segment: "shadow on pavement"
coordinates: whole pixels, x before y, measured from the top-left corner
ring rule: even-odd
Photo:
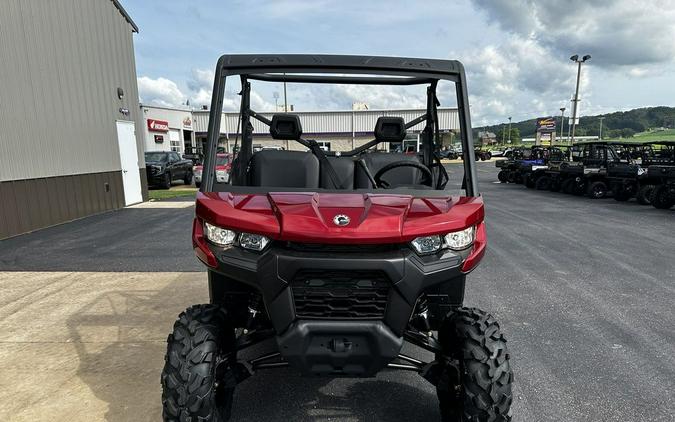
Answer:
[[[164,363],[165,341],[174,320],[184,303],[197,303],[203,300],[203,292],[193,289],[182,292],[183,279],[179,277],[158,291],[148,290],[104,293],[68,319],[67,325],[79,359],[78,377],[85,382],[97,398],[109,404],[105,419],[112,422],[161,420],[161,400],[160,373]],[[237,390],[233,421],[390,421],[394,420],[417,421],[438,420],[437,402],[430,386],[410,385],[388,380],[389,373],[371,379],[344,379],[306,378],[289,368],[262,371],[240,384]],[[239,357],[246,358],[268,350],[269,344],[262,344]],[[427,382],[415,375],[420,381],[414,380],[413,384]]]

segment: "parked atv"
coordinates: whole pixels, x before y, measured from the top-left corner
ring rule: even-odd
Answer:
[[[456,61],[380,57],[299,55],[232,55],[221,57],[216,68],[207,147],[201,188],[197,196],[192,238],[195,254],[207,266],[210,303],[192,306],[179,315],[168,341],[165,365],[161,377],[164,421],[227,421],[230,417],[237,385],[261,370],[289,366],[310,377],[371,377],[383,370],[415,371],[436,387],[442,421],[510,421],[513,377],[505,337],[493,315],[463,305],[465,278],[480,263],[486,248],[485,210],[478,186],[465,76],[462,64]],[[351,151],[325,153],[315,141],[304,138],[300,116],[281,112],[269,119],[251,109],[251,83],[255,81],[283,83],[316,83],[421,86],[427,96],[427,109],[411,122],[395,116],[379,117],[373,131],[373,140]],[[437,116],[439,80],[454,81],[464,155],[464,193],[454,197],[447,187],[450,179],[435,150],[440,143]],[[239,84],[241,143],[227,183],[215,178],[216,153],[226,77]],[[253,119],[269,127],[272,138],[296,143],[307,151],[269,150],[253,151]],[[375,151],[380,145],[403,142],[408,128],[424,121],[420,155]],[[242,361],[241,351],[268,339],[274,339],[275,351]],[[426,362],[401,352],[404,341],[434,354],[434,361]],[[252,404],[242,397],[242,409]],[[257,407],[266,403],[253,398]]]
[[[658,180],[658,182],[650,193],[649,201],[656,209],[668,209],[675,205],[675,165],[650,165],[647,170],[647,174],[650,179]]]
[[[561,191],[568,194],[585,195],[593,199],[605,198],[610,191],[610,181],[607,176],[609,166],[616,165],[622,163],[631,164],[630,157],[627,161],[621,159],[615,151],[613,143],[604,141],[590,141],[576,143],[570,149],[571,161],[561,162],[557,169],[551,168],[546,173],[551,179],[551,186],[559,186]]]
[[[618,201],[627,201],[634,196],[638,203],[645,205],[650,204],[650,198],[654,188],[662,183],[661,170],[655,167],[651,174],[647,171],[650,166],[675,166],[675,141],[656,141],[635,146],[624,151],[624,156],[632,157],[630,162],[618,162],[610,164],[608,168],[608,178],[614,198]],[[631,160],[634,155],[631,151],[639,151],[638,161]]]

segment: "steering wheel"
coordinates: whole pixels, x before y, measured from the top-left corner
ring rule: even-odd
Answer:
[[[382,180],[382,176],[386,173],[396,168],[403,167],[412,167],[417,169],[422,172],[422,179],[419,184],[422,184],[431,186],[433,177],[431,171],[427,167],[420,163],[413,161],[405,161],[398,161],[388,164],[383,167],[375,174],[374,178],[376,186],[382,188],[386,189],[390,187],[390,184],[384,180]]]

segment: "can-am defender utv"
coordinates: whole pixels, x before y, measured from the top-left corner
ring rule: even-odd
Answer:
[[[661,167],[675,167],[675,141],[654,141],[631,146],[637,153],[637,160],[632,159],[628,162],[615,162],[608,166],[607,175],[614,198],[618,201],[627,201],[633,197],[636,197],[637,202],[643,205],[651,204],[650,197],[655,188],[663,183],[663,174]],[[651,173],[647,170],[651,167],[653,169]],[[636,156],[631,153],[631,157]]]
[[[210,303],[190,307],[180,315],[169,338],[165,366],[161,376],[164,421],[219,421],[229,420],[235,386],[256,371],[288,365],[307,375],[333,377],[370,377],[385,369],[416,371],[436,387],[443,421],[510,421],[512,375],[506,341],[495,318],[479,309],[462,307],[466,277],[482,259],[486,246],[483,199],[479,196],[464,68],[456,61],[377,57],[310,55],[229,55],[221,57],[216,68],[202,187],[197,195],[192,239],[196,255],[208,268]],[[371,125],[374,139],[349,151],[326,153],[315,141],[303,137],[302,125],[312,125],[294,114],[263,115],[251,109],[251,82],[370,85],[374,91],[385,85],[419,87],[426,96],[426,110],[408,120],[387,113]],[[457,184],[466,195],[451,195],[448,174],[436,154],[441,143],[437,110],[439,81],[454,85],[463,150],[464,177]],[[229,182],[220,184],[213,173],[227,76],[241,84],[240,116],[241,140]],[[422,148],[418,155],[382,152],[392,143],[400,143],[414,126],[421,129]],[[286,142],[290,149],[252,151],[254,128],[258,137],[267,129],[272,138]],[[241,351],[266,339],[276,339],[276,351],[241,361]],[[434,354],[431,363],[400,353],[404,340]],[[236,124],[227,121],[230,134]]]

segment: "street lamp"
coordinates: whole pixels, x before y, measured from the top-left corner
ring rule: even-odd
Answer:
[[[508,143],[511,144],[511,123],[512,117],[508,117],[509,122],[508,131]]]
[[[564,113],[566,109],[565,107],[561,107],[560,109],[561,113],[561,120],[560,137],[561,141],[563,140],[564,132]]]
[[[603,120],[606,118],[604,117],[599,117],[600,124],[599,133],[599,140],[602,141],[602,136]]]
[[[579,89],[581,69],[581,65],[592,57],[589,55],[585,55],[579,61],[579,56],[575,54],[576,55],[571,56],[570,60],[578,64],[578,69],[577,74],[576,85],[575,96],[573,100],[573,110],[572,123],[571,140],[572,144],[574,141],[575,132],[577,119],[579,96]]]

